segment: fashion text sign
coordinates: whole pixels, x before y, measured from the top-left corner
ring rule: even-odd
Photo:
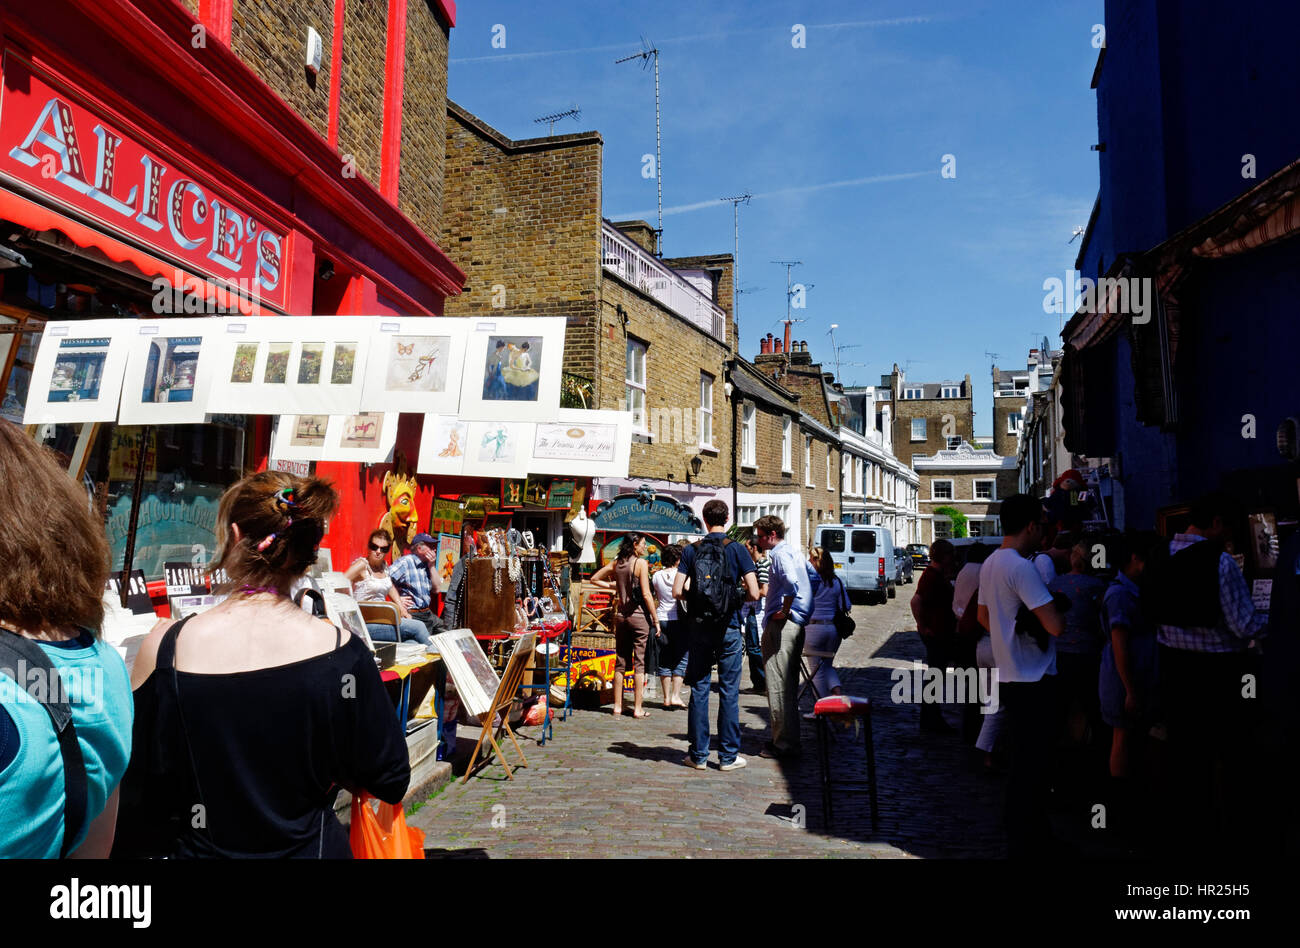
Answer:
[[[283,309],[287,295],[284,268],[287,236],[230,199],[223,191],[163,151],[145,145],[130,133],[82,103],[77,94],[48,82],[17,54],[6,49],[3,61],[4,78],[0,110],[0,176],[17,182],[112,233],[149,248],[244,295]]]

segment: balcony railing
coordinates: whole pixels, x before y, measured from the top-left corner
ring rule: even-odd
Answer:
[[[650,296],[666,308],[720,341],[726,342],[725,313],[704,293],[606,222],[602,228],[602,267]]]

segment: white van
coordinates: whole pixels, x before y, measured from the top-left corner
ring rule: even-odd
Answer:
[[[815,544],[830,554],[847,589],[851,592],[866,592],[869,598],[881,603],[896,595],[896,568],[892,532],[886,527],[852,524],[827,524],[817,527],[815,534]]]

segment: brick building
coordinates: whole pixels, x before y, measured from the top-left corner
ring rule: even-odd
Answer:
[[[735,455],[735,523],[748,526],[758,518],[769,514],[781,517],[788,527],[787,538],[801,549],[807,540],[804,524],[801,468],[803,461],[799,398],[776,382],[748,360],[737,358],[728,363],[727,379],[733,387],[731,402],[738,434]]]
[[[837,432],[841,441],[842,522],[881,525],[890,529],[898,546],[920,541],[920,525],[917,501],[919,478],[915,471],[895,455],[893,447],[892,404],[885,387],[845,386],[835,384],[830,387],[831,408],[838,421]]]
[[[922,512],[923,536],[918,542],[931,543],[936,539],[953,536],[951,517],[935,512],[937,508],[951,506],[966,516],[969,536],[997,536],[1002,532],[998,515],[1002,499],[1018,491],[1018,471],[1015,457],[1001,457],[992,450],[975,448],[964,440],[952,449],[943,449],[930,456],[914,458],[913,464],[919,477],[919,506]]]
[[[759,370],[798,397],[800,408],[794,447],[795,455],[794,464],[802,499],[802,536],[810,539],[817,523],[840,522],[842,503],[840,486],[841,446],[826,389],[829,374],[813,361],[806,342],[790,340],[790,323],[786,324],[785,339],[763,339],[754,363]]]
[[[931,456],[937,451],[956,447],[962,441],[974,442],[973,388],[968,373],[961,382],[949,381],[934,383],[910,382],[895,363],[891,375],[882,376],[881,384],[889,388],[893,405],[893,442],[897,453],[902,460],[909,463],[917,456]]]
[[[697,510],[716,496],[732,502],[732,414],[724,388],[724,365],[732,356],[732,257],[726,254],[661,260],[653,255],[654,231],[643,221],[610,222],[601,216],[602,138],[595,132],[513,141],[452,102],[447,104],[445,244],[469,276],[463,295],[448,305],[447,314],[565,315],[567,319],[564,369],[566,405],[632,411],[635,431],[628,479],[600,479],[595,496],[604,499],[644,484]]]

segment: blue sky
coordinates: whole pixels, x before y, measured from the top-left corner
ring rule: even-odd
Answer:
[[[655,150],[653,74],[634,61],[615,66],[614,59],[639,51],[643,36],[661,49],[664,216],[663,250],[667,256],[730,251],[734,245],[731,204],[706,202],[747,190],[757,195],[741,214],[741,332],[744,354],[754,356],[761,334],[780,331],[786,308],[785,271],[770,260],[802,260],[793,278],[811,286],[794,332],[824,364],[834,364],[827,329],[836,322],[844,381],[871,385],[897,361],[915,380],[938,381],[971,375],[976,385],[976,433],[991,432],[990,350],[1001,367],[1019,366],[1045,333],[1058,346],[1059,316],[1043,313],[1044,279],[1065,276],[1079,246],[1071,231],[1086,223],[1097,190],[1096,103],[1089,82],[1096,59],[1091,26],[1103,21],[1103,0],[942,0],[934,2],[716,0],[607,3],[460,2],[450,50],[449,96],[513,139],[547,134],[534,117],[579,106],[582,118],[557,124],[556,133],[596,129],[604,138],[604,216],[655,219],[655,181],[642,177],[642,156]],[[806,47],[791,46],[795,23],[806,26]],[[942,178],[943,155],[956,158],[956,177]],[[491,46],[496,25],[504,26],[505,49]]]

